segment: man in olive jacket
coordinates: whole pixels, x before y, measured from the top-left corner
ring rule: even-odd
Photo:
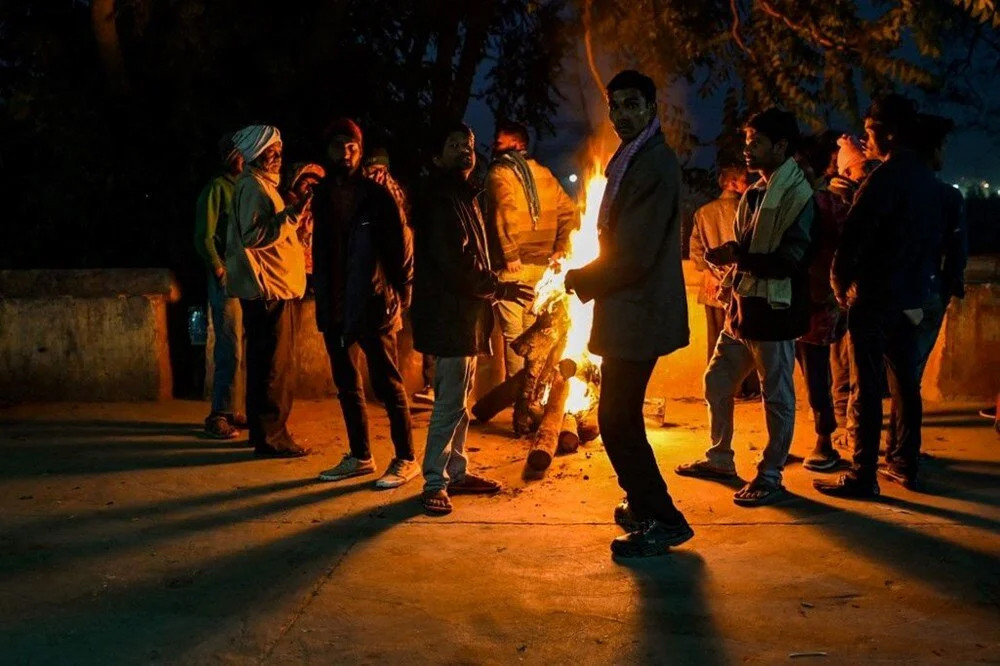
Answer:
[[[693,537],[693,532],[672,502],[646,435],[642,409],[646,388],[658,358],[689,344],[685,289],[681,263],[679,199],[680,169],[674,152],[667,146],[656,116],[656,89],[651,79],[631,69],[617,74],[606,87],[611,119],[622,142],[607,168],[608,182],[599,214],[600,256],[588,266],[566,273],[566,291],[574,292],[585,302],[595,299],[594,321],[588,348],[603,357],[601,395],[597,414],[606,449],[627,498],[615,511],[616,522],[631,533],[612,541],[612,554],[623,557],[659,555]]]

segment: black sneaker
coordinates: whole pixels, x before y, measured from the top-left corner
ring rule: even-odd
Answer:
[[[614,514],[615,523],[628,532],[642,531],[648,527],[651,521],[637,518],[633,512],[626,497],[620,504],[615,507]]]
[[[868,499],[877,497],[880,493],[877,481],[873,479],[869,482],[862,481],[852,474],[844,474],[834,481],[814,480],[813,485],[818,492],[829,496],[856,499]]]
[[[891,466],[887,466],[878,468],[878,473],[882,478],[894,483],[898,484],[909,490],[916,490],[917,482],[915,474],[909,474],[898,468]]]
[[[655,520],[651,520],[645,529],[637,531],[618,537],[612,541],[611,546],[612,556],[622,558],[652,557],[668,554],[669,548],[677,546],[689,540],[694,536],[694,531],[682,517],[680,523],[668,524]]]
[[[226,417],[230,424],[235,428],[243,430],[248,429],[248,423],[245,414],[238,412],[231,414],[227,414]]]
[[[215,439],[233,439],[239,437],[239,431],[234,427],[230,423],[226,416],[221,414],[213,414],[205,419],[205,436]]]

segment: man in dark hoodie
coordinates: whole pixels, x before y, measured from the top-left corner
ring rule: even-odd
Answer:
[[[915,483],[919,454],[922,411],[920,392],[918,327],[925,315],[923,307],[932,289],[932,277],[943,228],[941,189],[926,161],[912,148],[917,114],[913,101],[894,93],[873,101],[865,121],[868,149],[884,163],[873,171],[854,199],[835,257],[831,276],[836,298],[848,311],[852,361],[857,372],[858,430],[851,471],[832,482],[814,481],[816,489],[828,495],[866,499],[878,495],[877,468],[882,420],[882,372],[887,368],[891,395],[899,402],[898,436],[905,450],[896,451],[889,463],[907,486]]]
[[[622,143],[607,166],[608,183],[603,196],[598,219],[600,253],[597,259],[584,267],[566,272],[565,288],[585,302],[594,300],[594,319],[588,348],[603,358],[598,420],[607,453],[627,497],[615,510],[615,521],[628,533],[613,540],[610,548],[616,557],[641,557],[661,555],[692,537],[694,533],[671,499],[647,437],[642,411],[645,392],[658,358],[689,344],[689,335],[680,243],[680,169],[675,153],[666,143],[658,121],[655,83],[648,77],[632,69],[618,73],[606,87],[610,118]]]
[[[469,424],[468,399],[473,389],[478,354],[491,354],[490,338],[494,323],[492,308],[495,301],[531,302],[534,290],[526,284],[500,281],[490,263],[486,231],[475,188],[467,182],[475,164],[474,135],[468,126],[457,122],[434,134],[431,176],[421,190],[413,211],[416,269],[411,317],[414,331],[414,346],[419,352],[435,356],[434,401],[428,432],[423,469],[425,484],[422,500],[426,512],[436,515],[451,513],[450,494],[490,494],[500,491],[500,483],[470,472],[464,446]]]
[[[964,298],[964,273],[968,258],[968,246],[964,199],[961,193],[949,184],[936,180],[941,193],[943,226],[938,246],[932,257],[931,290],[922,308],[924,317],[917,327],[918,376],[921,380],[929,357],[933,350],[951,298]],[[914,445],[919,453],[919,444],[903,441],[900,436],[900,423],[902,416],[902,403],[897,395],[892,399],[886,446],[886,466],[878,469],[882,478],[905,486],[913,482],[906,472],[906,464],[915,456]],[[954,126],[953,121],[942,116],[930,114],[919,114],[916,140],[918,152],[935,173],[940,172],[943,167],[947,139]],[[913,436],[912,428],[908,433]]]
[[[409,306],[413,276],[413,257],[411,235],[396,201],[382,185],[364,176],[361,165],[363,143],[361,129],[348,118],[336,119],[327,130],[328,175],[318,187],[312,205],[314,220],[313,253],[317,324],[324,336],[351,449],[338,465],[319,474],[322,480],[335,481],[376,472],[376,466],[370,446],[366,407],[360,373],[350,352],[356,344],[364,351],[373,388],[387,411],[395,454],[384,475],[375,482],[378,488],[396,488],[415,478],[419,472],[414,453],[409,405],[398,364],[396,335],[401,328],[401,312]]]

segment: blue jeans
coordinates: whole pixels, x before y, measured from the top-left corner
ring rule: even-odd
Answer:
[[[212,392],[212,413],[231,415],[238,411],[244,411],[245,380],[241,369],[243,365],[243,337],[242,310],[239,300],[228,295],[225,287],[211,274],[208,278],[208,297],[214,335],[214,345],[213,356],[214,368]]]
[[[435,361],[434,392],[435,397],[429,424],[423,466],[423,473],[425,481],[424,492],[432,492],[446,488],[449,482],[461,480],[466,474],[468,462],[465,452],[465,443],[470,421],[468,409],[468,399],[473,389],[477,363],[476,356],[464,357],[437,357]]]

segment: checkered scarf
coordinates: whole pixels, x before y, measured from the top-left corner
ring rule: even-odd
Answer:
[[[654,117],[638,136],[631,141],[620,145],[606,167],[605,174],[608,180],[601,202],[598,219],[598,227],[605,230],[610,222],[610,210],[625,174],[632,160],[640,148],[653,136],[660,131],[660,123],[658,117]]]

